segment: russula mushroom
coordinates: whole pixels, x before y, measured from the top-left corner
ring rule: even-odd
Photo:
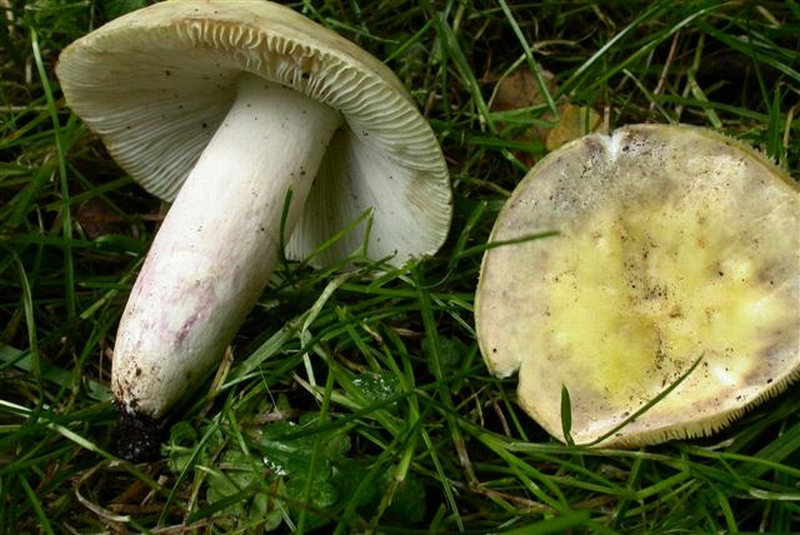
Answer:
[[[284,6],[260,0],[170,0],[122,16],[69,45],[60,56],[56,71],[68,105],[103,141],[113,158],[147,191],[173,203],[147,255],[120,322],[113,358],[112,390],[122,415],[121,424],[142,430],[151,428],[186,391],[196,386],[221,358],[244,318],[262,292],[280,256],[281,227],[287,236],[286,255],[302,260],[365,214],[367,218],[310,261],[316,265],[339,261],[360,250],[397,265],[437,251],[448,233],[451,214],[451,194],[447,167],[434,134],[395,75],[386,66],[350,42]],[[134,458],[148,455],[156,440],[152,437],[120,454]]]
[[[490,371],[503,378],[519,370],[518,400],[523,408],[550,434],[563,441],[607,447],[630,447],[713,433],[756,404],[781,392],[800,375],[800,189],[797,183],[752,148],[709,130],[685,126],[633,125],[606,135],[592,134],[571,142],[542,159],[519,184],[498,215],[491,237],[496,246],[485,252],[476,298],[475,318],[480,348]],[[554,230],[550,237],[525,239]]]

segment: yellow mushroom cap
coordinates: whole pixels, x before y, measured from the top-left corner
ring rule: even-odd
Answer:
[[[784,390],[800,373],[800,186],[754,149],[709,130],[687,126],[631,125],[607,135],[591,134],[550,153],[529,172],[500,211],[490,241],[511,243],[490,248],[484,256],[474,311],[480,348],[490,371],[503,378],[519,370],[519,400],[524,409],[553,436],[580,444],[629,447],[713,433],[756,404]],[[569,437],[563,436],[562,389],[569,393],[571,422]],[[667,394],[623,427],[618,427],[667,390]],[[524,241],[524,237],[555,230],[555,236]]]

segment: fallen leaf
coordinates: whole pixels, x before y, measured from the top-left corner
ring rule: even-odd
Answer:
[[[560,116],[558,124],[547,132],[546,143],[546,147],[548,151],[552,151],[568,142],[581,137],[596,130],[600,127],[602,119],[600,115],[593,109],[587,106],[580,106],[568,103],[558,107]]]
[[[543,143],[548,151],[552,151],[567,142],[594,131],[601,127],[602,117],[595,110],[588,106],[581,106],[571,103],[565,98],[560,98],[558,104],[558,119],[549,111],[545,111],[540,117],[532,118],[530,127],[514,134],[514,141]],[[499,112],[528,108],[545,104],[547,100],[531,70],[526,66],[522,66],[497,82],[490,104],[490,111]],[[554,75],[548,71],[542,71],[542,75],[547,84],[547,90],[551,95],[557,91]],[[514,156],[527,165],[532,166],[537,158],[529,152],[514,151]],[[554,126],[546,126],[549,122]],[[501,127],[506,125],[499,123]]]

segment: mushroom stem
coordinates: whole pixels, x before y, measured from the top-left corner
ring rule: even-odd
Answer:
[[[281,218],[289,190],[292,195],[285,228],[288,238],[302,209],[328,143],[344,120],[336,110],[307,98],[297,92],[248,74],[240,78],[237,98],[185,182],[153,242],[123,314],[117,335],[112,372],[112,389],[122,414],[159,419],[180,396],[197,385],[219,360],[244,319],[264,289],[279,258]]]

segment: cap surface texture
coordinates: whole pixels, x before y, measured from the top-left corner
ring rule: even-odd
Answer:
[[[504,378],[519,370],[519,403],[551,434],[565,441],[561,388],[570,392],[571,437],[577,445],[632,446],[712,433],[753,405],[778,393],[800,375],[800,189],[795,182],[753,149],[709,130],[684,126],[631,125],[607,135],[593,134],[570,143],[541,160],[514,190],[496,221],[490,241],[512,243],[491,248],[485,253],[476,300],[476,323],[481,350],[492,373]],[[672,386],[672,391],[623,428],[615,429]],[[550,231],[558,234],[528,241],[525,237]]]

